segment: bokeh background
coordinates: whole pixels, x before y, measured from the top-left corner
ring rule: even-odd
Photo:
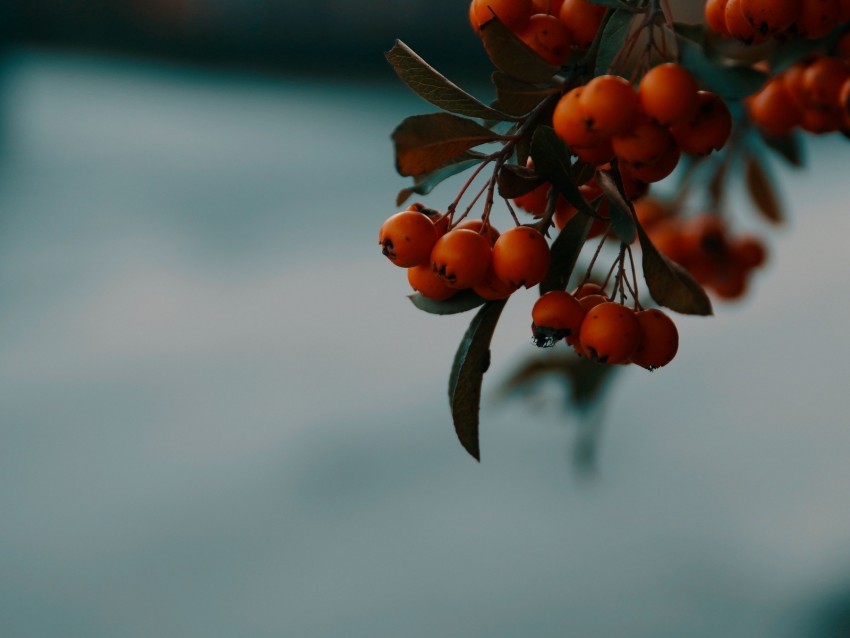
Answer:
[[[544,382],[530,401],[504,401],[495,390],[533,350],[527,335],[532,292],[513,298],[496,332],[482,410],[482,465],[470,460],[455,439],[445,398],[447,371],[469,317],[428,317],[410,306],[405,276],[378,254],[375,235],[406,181],[394,174],[389,132],[404,116],[431,110],[396,81],[380,54],[398,37],[486,99],[486,60],[467,24],[465,1],[76,0],[7,0],[0,7],[0,633],[9,638],[361,637],[837,637],[850,635],[850,351],[845,240],[847,232],[847,141],[834,136],[807,142],[809,169],[792,172],[775,163],[791,219],[783,229],[765,229],[741,192],[732,193],[740,226],[767,234],[770,261],[742,303],[718,305],[712,319],[681,318],[681,354],[668,370],[624,370],[604,395],[596,474],[577,474],[571,451],[588,423],[562,409],[560,386]],[[446,185],[425,201],[442,208],[455,193]],[[700,14],[696,3],[685,3],[683,18]]]

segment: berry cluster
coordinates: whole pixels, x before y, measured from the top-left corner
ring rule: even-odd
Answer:
[[[394,214],[384,222],[379,231],[379,243],[385,256],[394,264],[408,269],[408,281],[413,289],[428,298],[438,301],[446,301],[460,291],[470,289],[485,300],[505,299],[521,287],[529,288],[540,283],[548,272],[550,264],[550,249],[545,237],[532,226],[516,226],[501,234],[485,219],[463,220],[451,226],[451,215],[443,215],[414,203],[408,210]]]
[[[756,44],[771,38],[783,40],[798,37],[814,40],[827,36],[837,25],[850,21],[850,0],[707,0],[705,7],[705,16],[708,26],[717,33],[728,38],[735,38],[747,44]]]
[[[605,15],[605,7],[582,0],[472,0],[469,9],[469,20],[476,33],[495,15],[527,45],[552,65],[561,66],[565,64],[573,47],[587,48],[595,37]]]
[[[643,76],[637,92],[625,78],[614,75],[596,76],[585,85],[573,88],[560,99],[553,113],[553,129],[578,158],[596,167],[617,160],[623,178],[649,183],[656,182],[668,176],[677,166],[682,152],[700,156],[707,155],[725,145],[732,129],[732,117],[723,100],[711,92],[700,91],[696,81],[688,70],[676,63],[665,63],[654,67]]]
[[[678,330],[668,315],[655,308],[634,310],[605,296],[603,289],[595,284],[584,284],[571,294],[560,290],[547,292],[538,299],[532,310],[532,333],[534,341],[539,347],[550,347],[563,338],[579,355],[600,363],[612,365],[633,363],[650,370],[665,366],[676,356],[679,341]]]
[[[842,37],[836,56],[815,54],[797,62],[781,73],[771,78],[760,91],[746,100],[747,111],[751,120],[767,134],[775,136],[785,135],[798,127],[810,133],[817,134],[850,130],[850,31]]]

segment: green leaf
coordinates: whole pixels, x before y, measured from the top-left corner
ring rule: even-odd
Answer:
[[[396,166],[399,173],[406,176],[424,175],[444,166],[468,150],[481,144],[502,139],[499,135],[473,121],[447,113],[435,113],[408,117],[393,131],[392,138],[395,146]]]
[[[780,200],[777,196],[773,185],[773,181],[767,171],[767,166],[761,163],[753,156],[748,154],[745,158],[745,182],[751,198],[757,209],[765,219],[774,224],[780,224],[786,219]]]
[[[465,116],[489,120],[504,120],[513,118],[506,114],[489,107],[478,100],[447,79],[401,41],[396,41],[394,47],[384,55],[401,80],[418,95],[432,104],[447,111]]]
[[[575,214],[567,222],[551,246],[551,263],[549,271],[539,287],[541,295],[554,290],[565,290],[568,284],[579,255],[587,238],[592,222],[590,217],[580,214]]]
[[[803,151],[799,135],[793,132],[785,136],[778,137],[769,135],[763,131],[759,131],[763,142],[790,164],[795,167],[802,167],[804,163]]]
[[[701,85],[724,99],[737,101],[749,96],[758,91],[764,84],[767,79],[767,75],[749,66],[722,64],[712,60],[707,56],[704,48],[688,38],[681,36],[677,36],[680,52],[681,64],[691,71]]]
[[[471,310],[484,304],[486,300],[477,295],[471,290],[463,290],[447,300],[439,301],[425,297],[418,292],[408,296],[414,306],[427,313],[437,315],[450,315],[459,314]]]
[[[611,228],[622,243],[627,244],[634,243],[636,230],[632,207],[622,194],[621,190],[612,173],[608,171],[598,171],[597,176],[597,183],[603,191],[610,204],[609,206],[611,222]]]
[[[501,197],[512,199],[526,194],[538,187],[545,182],[534,170],[525,167],[511,164],[507,164],[501,167],[498,178],[498,183],[499,193]]]
[[[610,17],[605,25],[596,58],[595,76],[607,74],[627,39],[631,30],[631,26],[635,15],[633,11],[626,9],[617,9]]]
[[[496,91],[499,106],[510,114],[518,116],[524,115],[532,110],[546,97],[552,93],[552,88],[542,88],[536,85],[518,80],[500,71],[494,71],[491,78]]]
[[[651,296],[659,304],[680,313],[698,315],[709,315],[713,313],[711,303],[706,293],[687,271],[658,251],[644,231],[640,224],[636,225],[642,251],[642,263],[644,275]]]
[[[571,177],[571,166],[569,156],[563,143],[551,127],[545,126],[539,126],[535,131],[532,138],[531,153],[536,172],[547,181],[551,182],[559,193],[578,210],[591,217],[595,216],[595,212],[586,201]]]
[[[396,205],[401,206],[412,194],[426,195],[432,191],[439,183],[480,163],[485,157],[481,154],[470,151],[454,159],[448,164],[432,172],[415,176],[413,186],[402,189],[398,194],[396,200]]]
[[[480,462],[480,451],[478,430],[481,392],[483,377],[490,365],[490,343],[501,313],[506,304],[506,300],[487,302],[473,319],[462,340],[456,353],[449,380],[449,401],[456,433],[461,443],[470,455]]]
[[[518,80],[534,84],[548,83],[559,69],[551,65],[524,43],[494,15],[494,18],[486,23],[481,28],[481,36],[485,50],[493,64],[500,71]]]

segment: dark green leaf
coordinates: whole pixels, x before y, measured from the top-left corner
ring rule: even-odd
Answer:
[[[534,170],[521,166],[507,164],[501,167],[498,178],[498,186],[500,196],[511,199],[527,194],[545,182]]]
[[[449,379],[449,401],[456,433],[461,443],[470,455],[480,462],[480,452],[478,431],[481,390],[484,376],[490,364],[490,343],[501,313],[506,304],[506,300],[487,302],[473,319],[461,342],[456,354]]]
[[[413,194],[425,195],[429,193],[440,183],[446,179],[464,171],[482,161],[483,155],[470,151],[455,158],[448,164],[430,173],[414,176],[414,186],[400,190],[396,199],[396,203],[399,207]]]
[[[413,176],[429,173],[444,166],[468,150],[481,144],[501,139],[499,135],[473,121],[447,113],[436,113],[408,117],[393,131],[392,138],[395,146],[396,164],[398,172],[402,175]]]
[[[748,66],[722,64],[712,60],[707,56],[703,47],[689,39],[681,36],[677,38],[680,50],[681,64],[691,71],[701,85],[723,98],[730,100],[740,100],[758,91],[764,84],[767,79],[767,75]]]
[[[771,136],[760,130],[762,139],[767,146],[773,150],[794,167],[802,167],[804,163],[803,152],[799,136],[793,133],[781,137]]]
[[[629,35],[635,14],[631,10],[623,9],[617,9],[610,17],[605,25],[597,54],[595,69],[595,75],[608,74],[616,58],[622,49]]]
[[[628,8],[630,6],[622,0],[586,0],[588,3],[606,7],[616,9]]]
[[[498,105],[508,113],[519,116],[527,113],[533,109],[548,95],[553,91],[549,88],[542,88],[536,85],[518,80],[500,71],[495,71],[492,75],[492,82],[496,90]]]
[[[413,294],[408,296],[412,303],[419,309],[430,314],[441,315],[448,315],[459,314],[471,310],[484,304],[485,300],[477,295],[471,290],[464,290],[459,292],[448,300],[438,301],[425,297],[418,293]]]
[[[622,243],[629,244],[634,243],[636,230],[631,206],[622,194],[620,188],[614,178],[613,174],[608,171],[600,171],[597,175],[597,183],[609,201],[609,206],[612,230]]]
[[[762,164],[752,155],[746,155],[745,160],[745,180],[748,191],[754,204],[763,217],[772,223],[778,224],[783,223],[785,216],[780,200],[776,195],[771,178],[767,171],[767,166]]]
[[[504,73],[518,80],[534,84],[548,83],[559,69],[551,65],[525,44],[495,16],[481,27],[481,35],[484,47],[494,66]]]
[[[438,107],[450,112],[480,119],[499,120],[511,119],[511,117],[487,106],[444,77],[401,41],[396,41],[394,47],[384,55],[402,81],[424,99]]]
[[[658,251],[641,226],[636,225],[642,251],[642,263],[644,275],[651,296],[659,304],[680,313],[698,315],[711,315],[713,311],[709,298],[701,287],[688,272]]]
[[[592,221],[590,217],[582,214],[575,214],[567,222],[551,246],[551,263],[549,271],[539,287],[541,295],[553,290],[565,290],[568,284],[579,255],[586,240]]]
[[[563,143],[550,126],[539,126],[535,131],[532,139],[531,152],[536,172],[547,181],[551,182],[559,193],[578,210],[591,217],[595,216],[595,211],[591,208],[578,189],[571,176],[572,171],[569,156]]]

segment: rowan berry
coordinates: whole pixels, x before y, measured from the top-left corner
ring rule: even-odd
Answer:
[[[639,345],[641,337],[641,328],[633,310],[616,302],[607,301],[592,308],[587,314],[581,325],[579,340],[582,347],[594,361],[610,364],[625,363],[629,360]]]
[[[659,222],[670,217],[671,212],[663,202],[657,199],[650,197],[642,197],[633,202],[634,211],[638,221],[645,230],[649,231]]]
[[[725,37],[732,37],[726,26],[725,11],[728,0],[707,0],[704,10],[705,20],[708,26],[715,32]]]
[[[679,146],[674,143],[660,156],[649,162],[639,163],[622,162],[620,165],[621,173],[635,179],[649,183],[654,183],[660,181],[668,176],[674,171],[678,164],[680,159],[681,153]]]
[[[624,161],[637,164],[652,163],[668,152],[676,143],[668,129],[655,121],[645,117],[640,119],[639,123],[626,133],[612,138],[612,147],[617,157]]]
[[[585,120],[588,129],[599,135],[606,137],[625,134],[635,125],[639,113],[638,96],[631,84],[623,77],[612,75],[602,75],[592,79],[584,88],[578,99],[580,108]]]
[[[850,78],[850,70],[845,62],[836,58],[825,56],[821,56],[808,66],[801,76],[801,89],[806,103],[815,108],[836,110],[839,106],[839,100],[843,84]]]
[[[579,286],[573,291],[572,295],[578,299],[580,299],[592,295],[605,295],[604,290],[600,285],[590,282],[585,282]]]
[[[379,243],[382,248],[382,253],[398,266],[408,268],[428,261],[429,257],[438,237],[438,232],[429,216],[414,210],[406,210],[393,215],[384,222],[379,231]]]
[[[532,0],[532,15],[540,13],[558,16],[564,0]]]
[[[500,232],[487,221],[485,231],[485,222],[481,219],[465,219],[459,223],[453,228],[462,229],[467,229],[472,230],[478,233],[484,233],[486,235],[491,247],[493,246],[500,235]]]
[[[588,47],[593,41],[604,18],[605,12],[605,6],[593,4],[584,0],[564,0],[559,13],[560,20],[565,24],[571,33],[576,44],[583,48]]]
[[[671,318],[660,310],[654,308],[636,312],[635,316],[641,329],[641,339],[631,358],[631,362],[647,369],[652,370],[665,366],[674,358],[678,351],[679,341],[678,331],[675,324]]]
[[[482,298],[488,300],[506,299],[518,289],[518,287],[503,281],[496,275],[491,262],[491,266],[488,271],[483,280],[473,286],[472,290]]]
[[[529,288],[541,282],[548,272],[551,259],[550,248],[544,236],[534,228],[527,226],[517,226],[504,232],[494,244],[492,257],[493,269],[496,275],[505,282],[517,288],[521,286]]]
[[[449,287],[441,277],[433,271],[429,263],[424,263],[408,268],[407,274],[409,283],[411,287],[425,297],[439,301],[443,301],[448,299],[455,295],[459,290]]]
[[[561,66],[565,64],[569,56],[572,43],[572,37],[566,26],[555,16],[543,13],[539,13],[531,16],[522,31],[518,34],[521,40],[550,64],[557,66]]]
[[[757,31],[744,14],[742,8],[742,0],[728,0],[725,6],[724,14],[726,29],[731,36],[740,40],[748,44],[756,44],[764,41],[765,37]]]
[[[672,63],[665,63],[650,69],[641,80],[638,91],[642,111],[661,124],[668,126],[689,120],[695,113],[699,105],[698,93],[699,87],[693,75],[681,65]]]
[[[597,146],[605,140],[589,128],[579,101],[586,87],[575,87],[560,98],[553,112],[552,119],[552,125],[557,135],[570,147],[588,147]]]
[[[800,0],[741,0],[741,9],[745,17],[757,32],[763,35],[771,35],[783,31],[792,25],[800,12]]]
[[[670,129],[673,136],[682,151],[694,155],[706,155],[723,147],[728,139],[732,128],[732,117],[728,108],[722,99],[713,93],[705,91],[699,91],[699,107],[695,115],[687,122],[676,125]]]
[[[546,293],[537,299],[532,309],[532,333],[535,344],[539,347],[550,347],[563,338],[577,334],[586,313],[579,302],[573,295],[561,290],[554,290]]]
[[[473,28],[480,27],[493,18],[494,13],[512,32],[517,33],[525,26],[531,14],[532,8],[532,0],[472,0],[470,11],[470,18]]]
[[[484,235],[469,229],[453,229],[438,239],[431,253],[431,265],[433,270],[444,279],[447,285],[456,289],[470,288],[484,279],[490,266],[491,260],[491,249],[488,238]]]
[[[763,242],[757,237],[750,235],[745,235],[734,239],[730,243],[730,249],[736,261],[746,269],[750,269],[759,267],[763,265],[766,259],[767,252]]]
[[[771,80],[757,93],[746,100],[749,117],[753,122],[769,135],[780,136],[786,135],[798,125],[803,117],[800,109],[791,95],[783,75]]]
[[[838,0],[806,0],[800,4],[800,12],[795,23],[798,35],[810,39],[816,39],[827,36],[837,24],[841,15],[842,9]]]

